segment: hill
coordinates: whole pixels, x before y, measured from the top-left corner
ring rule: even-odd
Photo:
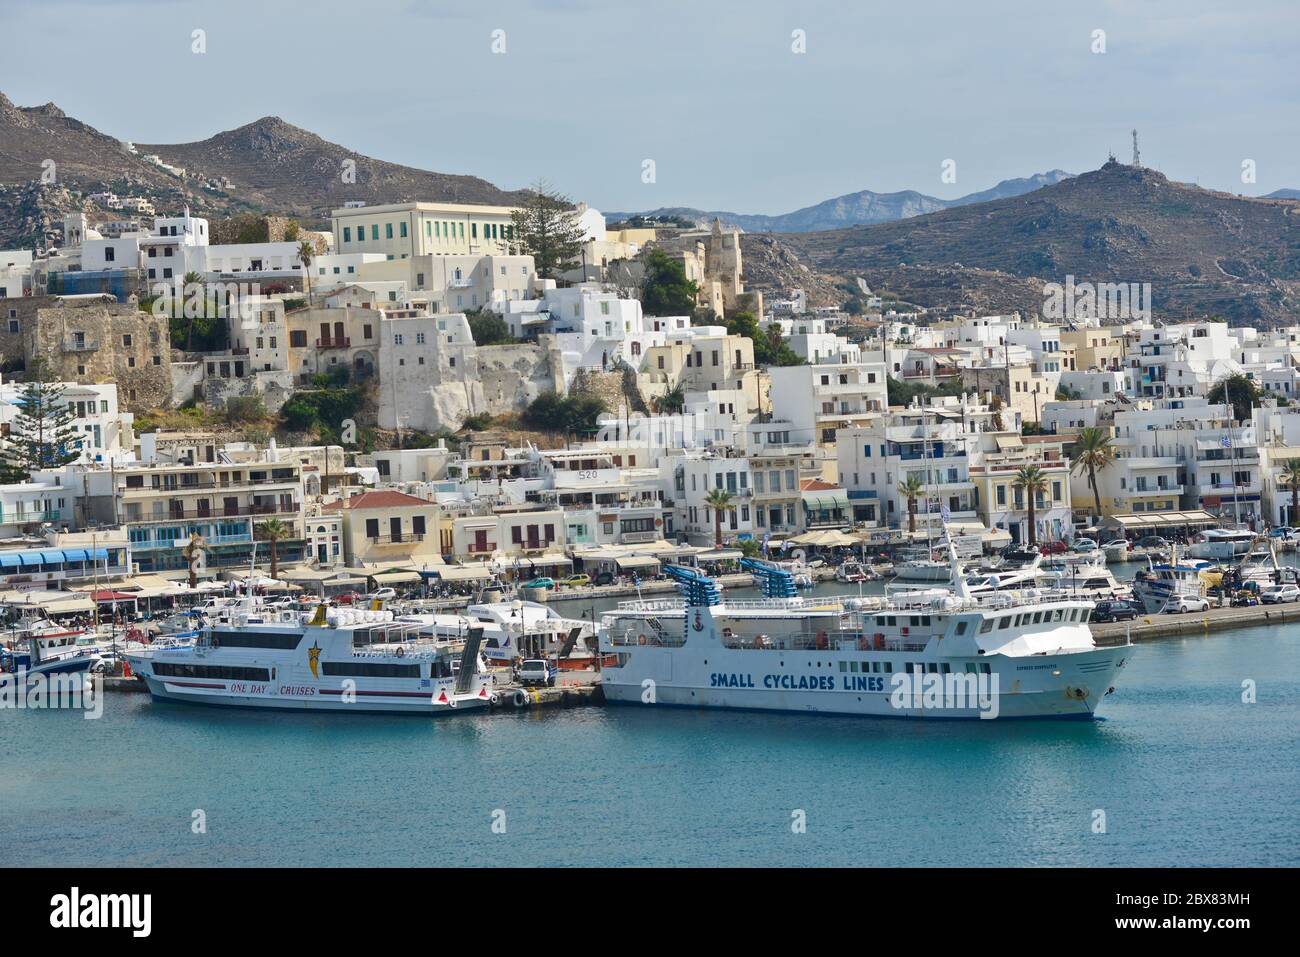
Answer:
[[[709,212],[685,207],[667,207],[641,213],[607,212],[607,219],[612,222],[634,216],[683,218],[703,224],[710,223],[715,218],[749,232],[808,232],[895,221],[954,207],[1022,194],[1061,181],[1071,175],[1059,169],[1029,177],[1005,180],[990,189],[951,200],[944,200],[912,190],[889,193],[881,193],[865,190],[837,197],[789,213],[777,215],[744,214],[724,211]]]
[[[1123,165],[1112,160],[1101,168],[1019,196],[954,208],[898,222],[815,233],[789,233],[779,237],[813,268],[838,276],[862,276],[871,284],[933,308],[960,309],[971,294],[992,309],[1025,308],[1025,279],[1040,286],[1074,276],[1076,281],[1150,283],[1157,315],[1218,314],[1235,321],[1273,325],[1295,321],[1300,312],[1300,203],[1241,197],[1174,182],[1154,170]]]
[[[187,205],[197,214],[213,217],[256,211],[319,221],[344,202],[358,199],[371,204],[419,199],[508,205],[521,194],[501,190],[481,178],[427,171],[375,159],[339,146],[275,117],[267,117],[194,144],[128,144],[67,115],[54,104],[19,108],[0,92],[0,248],[28,247],[55,237],[63,213],[87,207],[82,197],[89,192],[106,191],[151,199],[159,212],[177,212]],[[342,176],[344,160],[355,161],[355,183],[346,183]],[[179,176],[149,157],[185,171]]]

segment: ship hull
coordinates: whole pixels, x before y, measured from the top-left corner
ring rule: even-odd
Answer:
[[[753,651],[722,651],[692,664],[678,649],[638,647],[623,667],[604,670],[603,691],[608,701],[619,703],[874,717],[941,719],[1092,718],[1133,649],[1125,647],[1025,658],[994,656],[983,660],[997,677],[983,700],[955,699],[913,694],[896,695],[889,676],[843,673],[826,653],[782,653],[769,663],[755,663]],[[879,658],[901,659],[900,653],[882,653]],[[948,662],[956,672],[960,662]],[[859,662],[871,656],[857,655]],[[816,687],[798,687],[802,682]]]
[[[178,682],[141,674],[154,699],[211,706],[302,711],[320,711],[382,713],[453,714],[489,707],[491,703],[491,692],[457,695],[447,692],[443,703],[436,698],[442,691],[403,692],[388,690],[356,690],[354,699],[345,699],[342,689],[312,688],[308,694],[300,688],[292,694],[265,693],[243,694],[231,692],[219,682]]]

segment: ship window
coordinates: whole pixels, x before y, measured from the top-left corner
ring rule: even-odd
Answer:
[[[956,635],[965,635],[967,628],[967,621],[963,620],[958,620],[955,632]]]
[[[267,668],[182,664],[162,662],[153,662],[154,675],[166,677],[180,677],[205,678],[223,680],[260,681],[264,682],[269,680]]]
[[[925,670],[929,673],[938,673],[938,663],[929,663],[925,666]]]
[[[980,673],[986,674],[990,674],[991,670],[991,666],[987,663],[979,663]]]
[[[1011,620],[1008,616],[1007,618],[1001,618],[998,623],[998,630],[1004,630],[1010,626]]]
[[[1038,624],[1042,622],[1043,618],[1042,619],[1043,613],[1041,612],[1035,612],[1032,621],[1033,624]]]
[[[882,670],[887,673],[893,674],[892,662],[884,662],[882,666]]]
[[[1086,623],[1086,622],[1090,620],[1091,609],[1084,609],[1082,612],[1082,621]]]
[[[942,673],[947,674],[951,671],[949,663],[943,663],[941,667]]]
[[[839,669],[841,673],[847,672],[848,668],[848,663],[843,660],[839,660]],[[856,667],[854,669],[856,672]]]
[[[1064,614],[1062,609],[1055,609],[1052,615],[1052,622],[1058,622],[1062,620]]]
[[[340,662],[331,662],[327,661],[322,663],[324,675],[337,676],[376,677],[395,677],[416,678],[420,677],[420,664],[400,664],[344,661]]]
[[[976,664],[968,661],[965,665],[965,672],[973,674],[977,672]]]
[[[301,640],[302,634],[295,632],[263,632],[243,630],[213,631],[212,637],[220,647],[255,648],[285,650],[294,650]]]
[[[992,619],[985,619],[982,623],[980,629],[980,634],[984,634],[989,632],[992,630],[994,622]]]

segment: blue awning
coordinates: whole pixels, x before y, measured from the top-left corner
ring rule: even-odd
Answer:
[[[86,550],[91,559],[96,561],[108,559],[108,550],[105,548],[97,548],[93,550],[93,555],[90,555],[90,550]]]
[[[21,563],[24,567],[31,566],[38,566],[42,563],[41,552],[22,552],[18,554]]]
[[[61,550],[57,551],[44,551],[36,553],[40,558],[43,564],[63,564],[65,561],[65,553]]]
[[[66,562],[76,562],[89,560],[88,551],[84,549],[67,549],[63,553]]]
[[[18,567],[21,563],[18,554],[11,552],[0,553],[0,567]]]

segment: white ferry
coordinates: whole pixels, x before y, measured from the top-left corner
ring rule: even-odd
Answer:
[[[954,555],[950,563],[950,587],[896,593],[877,599],[807,601],[791,597],[726,602],[701,579],[689,580],[681,568],[669,573],[685,582],[687,599],[626,602],[602,619],[600,646],[618,659],[601,674],[605,697],[614,702],[872,716],[947,718],[1032,717],[1087,718],[1093,715],[1133,651],[1130,645],[1101,648],[1094,643],[1088,625],[1093,603],[1062,592],[1031,589],[971,594]]]
[[[482,631],[470,629],[462,652],[456,656],[446,643],[419,638],[417,625],[393,620],[392,612],[340,608],[327,610],[323,605],[311,612],[236,610],[203,628],[193,644],[128,652],[125,656],[135,674],[144,679],[155,698],[212,705],[340,711],[443,713],[489,706],[494,692],[494,680],[480,653]]]

